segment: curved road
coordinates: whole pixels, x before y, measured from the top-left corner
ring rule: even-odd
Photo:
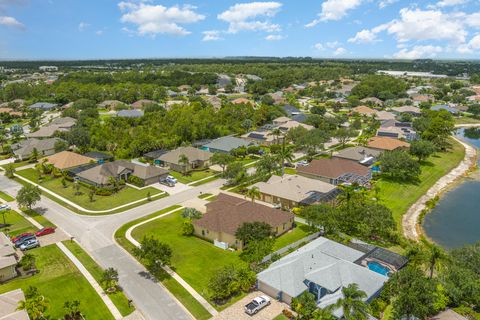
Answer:
[[[130,297],[146,319],[160,319],[164,320],[177,319],[192,319],[190,313],[160,284],[151,279],[144,267],[114,241],[114,232],[123,225],[131,221],[196,197],[202,192],[206,193],[217,189],[224,184],[224,180],[220,179],[214,181],[140,206],[117,214],[96,216],[79,215],[62,206],[46,197],[42,197],[35,211],[43,212],[44,216],[80,242],[83,247],[103,268],[114,267],[119,271],[120,283],[126,294]],[[8,179],[4,175],[0,175],[0,190],[5,191],[10,194],[15,195],[22,186],[14,181]]]

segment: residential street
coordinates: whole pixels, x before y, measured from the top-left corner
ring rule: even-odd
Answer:
[[[132,257],[114,241],[114,234],[117,229],[128,222],[173,205],[178,204],[198,196],[201,192],[206,193],[222,186],[224,180],[220,179],[146,204],[117,214],[101,216],[90,216],[78,215],[44,196],[38,204],[36,210],[44,213],[45,217],[61,228],[68,234],[76,238],[89,254],[104,268],[113,267],[118,270],[120,278],[120,284],[146,319],[191,319],[190,315],[183,306],[179,304],[165,288],[148,278],[145,268]],[[14,196],[21,187],[18,183],[8,179],[4,175],[0,175],[0,189]]]

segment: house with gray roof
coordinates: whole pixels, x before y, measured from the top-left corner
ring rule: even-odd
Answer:
[[[73,118],[69,117],[64,117],[62,118],[57,118],[55,119],[47,125],[34,132],[26,134],[27,137],[32,138],[48,138],[53,136],[57,132],[64,132],[68,131],[75,125],[77,120]]]
[[[141,110],[135,109],[131,110],[122,110],[117,113],[118,118],[119,117],[130,118],[138,118],[143,116],[144,114],[145,113]]]
[[[255,143],[242,138],[239,138],[231,136],[225,136],[216,139],[202,146],[201,149],[212,152],[226,153],[230,153],[231,151],[241,147],[247,147],[251,145],[255,145]]]
[[[33,104],[28,107],[30,109],[36,109],[44,111],[49,111],[57,107],[59,105],[55,104],[46,102],[38,102]]]
[[[332,155],[335,157],[355,161],[363,165],[369,166],[376,162],[381,152],[380,150],[373,149],[361,146],[354,147],[350,147],[342,150]]]
[[[372,270],[367,266],[362,265],[365,253],[325,238],[321,237],[274,262],[266,269],[257,275],[257,288],[267,294],[289,304],[296,297],[307,291],[314,294],[318,308],[324,308],[334,304],[343,297],[342,288],[346,287],[351,284],[357,284],[360,290],[364,291],[367,295],[366,302],[370,302],[379,294],[388,278],[388,276]],[[341,308],[336,308],[333,313],[338,319],[343,316]],[[376,260],[374,263],[381,264]]]
[[[214,154],[208,151],[199,149],[192,147],[180,147],[176,149],[166,153],[160,156],[155,162],[160,164],[162,166],[168,166],[172,170],[179,172],[192,171],[190,170],[204,168],[209,166],[210,162],[210,158]],[[182,155],[186,156],[188,160],[188,165],[181,162]]]
[[[47,156],[51,155],[55,153],[55,144],[58,142],[63,140],[59,138],[54,138],[42,139],[42,140],[34,138],[30,138],[11,145],[12,150],[15,158],[20,159],[18,160],[23,160],[27,159],[31,157],[34,149],[36,149],[38,153],[39,157]]]
[[[434,106],[433,106],[429,109],[436,111],[445,110],[449,112],[454,115],[458,115],[459,114],[459,110],[456,108],[449,105],[443,104],[439,104]]]

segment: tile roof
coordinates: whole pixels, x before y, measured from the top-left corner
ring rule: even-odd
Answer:
[[[153,100],[145,99],[141,99],[131,104],[131,106],[135,109],[142,109],[145,105],[150,104],[156,104],[157,102]]]
[[[371,138],[368,143],[368,147],[383,150],[394,150],[398,148],[406,147],[406,148],[410,147],[410,144],[406,142],[393,138],[376,136],[376,137]]]
[[[80,166],[91,162],[95,162],[95,159],[69,151],[63,151],[47,157],[45,158],[47,162],[51,164],[55,167],[61,170]]]
[[[352,111],[358,113],[366,115],[371,115],[375,114],[376,111],[373,109],[369,107],[365,106],[361,105],[363,106],[358,106],[352,109]]]
[[[340,158],[332,157],[334,158],[324,158],[313,160],[309,165],[297,168],[297,172],[301,174],[301,173],[334,179],[336,179],[343,175],[348,173],[352,173],[361,176],[366,176],[369,174],[370,170],[366,167],[357,163],[357,162]]]
[[[179,164],[179,160],[181,155],[185,155],[189,160],[190,162],[197,161],[206,161],[210,159],[213,154],[210,152],[192,147],[181,147],[161,155],[158,159],[167,163]]]
[[[357,161],[361,161],[369,157],[377,157],[380,155],[381,151],[364,147],[359,146],[355,147],[352,147],[344,149],[333,155],[336,157],[352,160]]]
[[[192,222],[196,225],[214,232],[223,232],[234,235],[237,229],[245,222],[266,222],[274,228],[293,219],[294,215],[290,213],[264,205],[257,203],[252,203],[252,201],[222,193],[220,193],[215,201],[211,202],[206,205],[207,209],[207,213],[201,218]]]

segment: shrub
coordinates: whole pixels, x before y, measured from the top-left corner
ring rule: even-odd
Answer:
[[[132,184],[138,187],[144,187],[145,185],[144,181],[138,177],[136,176],[131,175],[128,179],[128,183]]]
[[[112,190],[111,190],[107,188],[97,188],[97,190],[95,192],[96,195],[103,196],[109,196],[113,194]]]

